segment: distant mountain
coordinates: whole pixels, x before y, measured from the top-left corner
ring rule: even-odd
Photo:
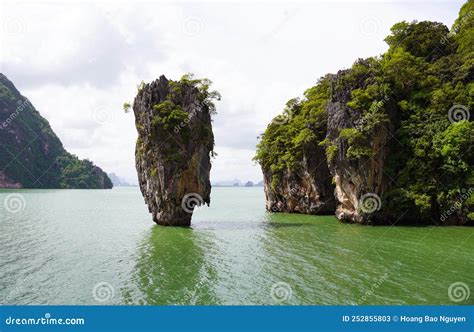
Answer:
[[[131,184],[129,183],[125,180],[121,178],[114,173],[109,173],[108,175],[112,182],[115,188],[116,187],[136,187],[139,185],[137,184]]]
[[[108,189],[113,187],[112,182],[105,172],[88,160],[81,160],[76,156],[71,154],[65,150],[60,140],[52,130],[47,120],[43,118],[26,97],[22,96],[11,81],[4,75],[0,73],[0,188],[69,188],[92,189]]]
[[[114,173],[108,173],[108,175],[112,182],[114,187],[121,186],[123,185],[123,183],[119,177]]]
[[[250,181],[246,181],[245,183],[238,179],[233,179],[235,180],[221,181],[220,181],[212,183],[213,188],[214,187],[239,187],[243,186],[248,187],[263,187],[263,181],[259,181],[259,182],[255,184],[254,182]]]
[[[228,180],[220,181],[212,183],[212,186],[219,187],[224,187],[241,186],[243,182],[238,179],[233,179],[235,180]]]

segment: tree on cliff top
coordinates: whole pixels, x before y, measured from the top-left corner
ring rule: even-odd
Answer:
[[[351,111],[360,113],[362,121],[349,128],[340,128],[339,140],[343,140],[348,146],[345,157],[354,160],[371,158],[373,130],[379,124],[394,128],[395,143],[391,147],[384,171],[397,182],[385,194],[385,206],[396,214],[406,212],[421,219],[430,219],[455,205],[459,214],[474,220],[474,190],[469,191],[469,197],[459,202],[462,193],[474,187],[474,126],[470,112],[474,105],[474,2],[469,1],[461,8],[459,17],[450,31],[443,24],[435,22],[402,22],[394,25],[389,36],[385,40],[390,46],[388,51],[380,57],[358,60],[351,69],[343,72],[333,86],[329,87],[327,79],[321,79],[318,84],[307,91],[304,100],[292,104],[290,117],[284,122],[274,120],[261,136],[254,159],[260,163],[264,172],[269,171],[273,173],[273,180],[277,185],[279,174],[287,170],[293,170],[301,164],[304,149],[316,149],[318,144],[325,144],[328,161],[335,155],[337,146],[325,138],[326,114],[325,106],[331,93],[350,91],[350,99],[347,105]]]

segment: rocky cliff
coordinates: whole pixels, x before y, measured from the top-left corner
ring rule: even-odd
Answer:
[[[43,118],[26,97],[22,96],[11,81],[4,75],[0,73],[0,188],[68,188],[95,189],[112,188],[112,183],[105,172],[88,160],[80,160],[75,156],[67,152],[60,141],[51,128],[47,120]]]
[[[264,177],[264,187],[266,198],[266,211],[314,214],[333,214],[335,209],[334,187],[329,169],[324,147],[320,143],[325,139],[327,127],[327,116],[324,109],[325,101],[329,96],[330,88],[327,79],[323,79],[319,85],[305,92],[306,100],[292,99],[287,104],[284,114],[274,119],[262,137],[257,149],[257,154],[255,158],[261,165]]]
[[[336,217],[342,221],[369,224],[399,224],[474,225],[474,126],[471,113],[474,102],[472,95],[474,72],[472,37],[474,30],[474,2],[467,2],[462,8],[458,19],[450,30],[439,22],[401,22],[393,25],[391,34],[385,40],[390,48],[383,56],[357,60],[351,68],[321,78],[315,86],[307,90],[303,100],[291,100],[282,115],[274,119],[262,136],[255,159],[260,163],[264,176],[268,210],[276,212],[327,213],[334,209]],[[317,205],[323,196],[330,197],[332,187],[335,201],[323,211],[308,208],[310,200]],[[315,162],[308,162],[308,155],[315,160],[326,160],[328,168],[314,166]],[[306,194],[309,192],[324,192],[324,195]],[[326,153],[319,153],[322,146]]]
[[[285,169],[278,178],[278,185],[271,185],[275,175],[270,169],[263,170],[264,180],[264,188],[266,199],[266,210],[273,212],[281,212],[311,214],[333,214],[335,209],[334,186],[331,182],[331,178],[324,150],[320,147],[316,146],[313,153],[302,160],[301,167],[296,170]]]
[[[212,100],[220,97],[217,93],[208,90],[211,81],[205,80],[197,80],[188,75],[177,81],[169,80],[163,76],[153,82],[141,85],[133,104],[133,108],[138,136],[136,147],[136,167],[138,174],[140,188],[146,203],[154,221],[160,225],[181,226],[189,226],[194,208],[203,204],[210,205],[210,197],[211,187],[209,178],[214,144],[214,139],[211,122],[211,115],[216,112]]]
[[[367,77],[364,71],[354,73],[350,70],[343,70],[331,76],[331,96],[326,106],[328,116],[326,145],[332,148],[333,153],[328,161],[329,166],[335,187],[334,193],[337,203],[335,214],[338,220],[361,223],[384,222],[387,217],[381,209],[381,203],[380,198],[390,185],[390,179],[384,172],[385,162],[391,146],[389,138],[393,135],[394,129],[387,115],[388,110],[393,109],[393,103],[384,96],[383,110],[379,109],[376,113],[363,112],[348,106],[352,99],[352,92],[358,89],[363,89],[372,83],[374,77]],[[355,65],[370,69],[372,63],[365,60],[359,60]]]

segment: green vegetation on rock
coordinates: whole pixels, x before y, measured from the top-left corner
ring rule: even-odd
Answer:
[[[178,81],[168,80],[167,92],[163,99],[158,103],[153,106],[153,115],[151,120],[150,137],[154,140],[158,140],[169,143],[161,146],[164,153],[164,158],[168,161],[173,161],[180,164],[186,160],[188,156],[184,153],[184,147],[189,144],[192,138],[197,138],[201,141],[193,143],[204,143],[211,146],[211,154],[213,154],[214,140],[211,126],[204,120],[192,121],[193,118],[199,119],[203,115],[207,114],[211,116],[216,114],[216,109],[214,103],[215,100],[220,100],[221,96],[218,92],[210,89],[212,83],[208,78],[198,79],[194,78],[193,74],[185,74]],[[183,102],[187,101],[191,90],[197,90],[197,95],[194,105],[187,105],[186,110],[183,106]],[[136,122],[137,130],[144,131],[148,130],[140,122]],[[137,152],[143,151],[142,142],[137,145]],[[145,84],[141,82],[139,92],[144,90]],[[206,109],[205,114],[198,114],[202,108]]]
[[[112,183],[105,172],[88,160],[81,160],[66,151],[61,142],[52,130],[47,120],[43,118],[28,100],[20,94],[11,81],[4,75],[0,73],[0,187],[47,188],[72,188],[91,189],[112,188]]]
[[[212,117],[216,112],[213,100],[220,99],[219,93],[210,90],[211,81],[207,79],[195,79],[189,74],[176,81],[167,79],[164,75],[149,83],[142,84],[134,100],[133,108],[138,136],[136,147],[135,162],[141,191],[154,221],[160,225],[175,226],[190,226],[192,213],[195,206],[210,203],[211,184],[209,178],[214,145],[214,136],[212,130]]]
[[[281,125],[277,117],[267,128],[258,145],[255,158],[266,171],[281,172],[299,167],[304,149],[316,149],[318,144],[325,146],[327,159],[330,164],[343,147],[343,156],[347,161],[362,164],[377,152],[375,141],[384,132],[388,133],[387,154],[383,174],[393,180],[383,195],[383,207],[391,214],[397,216],[404,214],[427,220],[439,219],[439,215],[455,206],[457,215],[462,219],[473,220],[474,186],[474,125],[470,113],[474,105],[474,3],[470,0],[461,8],[459,16],[451,30],[438,22],[403,22],[393,25],[390,36],[385,39],[390,49],[381,56],[357,60],[351,68],[340,72],[336,75],[326,75],[313,87],[306,91],[304,100],[299,101],[291,100],[283,113],[292,115]],[[339,134],[336,138],[327,136],[327,110],[324,106],[330,101],[336,102],[341,100],[348,100],[345,105],[350,119],[357,119],[349,126],[339,127]],[[469,192],[469,199],[459,199],[464,192]],[[276,178],[274,185],[279,185]]]
[[[305,92],[303,100],[296,99],[292,99],[287,103],[283,116],[276,117],[261,137],[254,160],[260,162],[263,170],[271,170],[273,176],[272,183],[276,185],[283,172],[288,169],[296,171],[303,166],[301,164],[305,150],[310,150],[325,139],[327,114],[325,107],[327,100],[329,97],[330,87],[327,77],[321,79],[317,85],[309,89]]]

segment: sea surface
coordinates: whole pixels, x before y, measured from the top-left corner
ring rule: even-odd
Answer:
[[[138,188],[116,188],[112,190],[36,190],[0,191],[0,300],[2,304],[148,304],[152,305],[187,304],[328,304],[474,304],[474,227],[373,227],[343,224],[331,216],[314,216],[291,214],[272,214],[265,212],[263,188],[249,188],[212,188],[211,207],[201,207],[195,211],[191,228],[174,228],[158,226],[153,223]]]

